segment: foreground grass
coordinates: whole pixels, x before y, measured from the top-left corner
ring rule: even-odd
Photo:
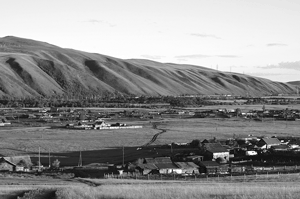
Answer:
[[[124,180],[124,181],[107,182],[97,187],[80,187],[64,189],[59,189],[56,193],[57,199],[70,199],[68,198],[77,199],[81,198],[92,199],[96,198],[111,199],[141,199],[139,198],[148,199],[158,198],[165,199],[174,199],[178,198],[194,199],[198,198],[219,199],[227,199],[231,198],[242,199],[292,199],[300,198],[300,185],[291,182],[287,183],[274,182],[254,183],[208,183],[186,182],[151,182],[141,181],[138,183],[135,181],[128,181]]]

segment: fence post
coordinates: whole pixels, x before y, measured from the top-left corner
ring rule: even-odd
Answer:
[[[147,177],[149,181],[149,174],[147,174]]]
[[[175,172],[173,175],[173,180],[175,180]]]
[[[195,173],[195,180],[196,182],[196,178],[197,178]]]
[[[219,173],[218,176],[218,182],[220,180],[219,177]]]
[[[268,173],[267,171],[267,178],[269,178]]]
[[[232,175],[231,173],[230,179],[232,182]]]
[[[206,175],[206,178],[208,182],[208,175]]]
[[[278,179],[280,176],[280,172],[278,172]]]
[[[245,181],[246,175],[244,173],[244,183]]]
[[[160,178],[162,181],[162,175],[160,173]]]

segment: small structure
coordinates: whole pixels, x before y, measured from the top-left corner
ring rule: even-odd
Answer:
[[[15,164],[3,157],[1,157],[0,160],[0,171],[16,171],[16,164]]]
[[[215,161],[203,161],[199,163],[200,168],[199,169],[200,173],[213,174],[221,173],[220,172],[220,164]]]
[[[272,146],[281,145],[280,139],[279,141],[277,138],[262,138],[257,144],[258,147],[262,149],[270,149]]]
[[[206,156],[209,160],[214,160],[214,161],[220,158],[226,162],[229,161],[229,151],[219,143],[204,143],[202,147]]]
[[[199,166],[192,162],[174,162],[175,165],[182,170],[182,174],[186,174],[190,175],[195,174],[199,174]]]

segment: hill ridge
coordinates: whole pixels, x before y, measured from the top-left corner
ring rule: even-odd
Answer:
[[[150,60],[142,59],[121,59],[95,53],[89,53],[72,49],[63,48],[44,42],[10,36],[0,39],[0,96],[17,97],[36,96],[71,95],[101,95],[107,93],[120,93],[130,95],[167,95],[200,94],[206,95],[217,94],[247,95],[258,96],[283,93],[282,94],[296,93],[295,86],[286,83],[276,82],[270,80],[237,73],[221,72],[206,67],[184,64],[162,63]]]

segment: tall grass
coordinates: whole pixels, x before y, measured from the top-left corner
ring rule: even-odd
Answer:
[[[98,187],[86,187],[61,189],[56,192],[58,199],[78,199],[82,198],[89,199],[93,199],[97,198],[104,199],[151,199],[155,198],[166,199],[177,199],[181,198],[190,199],[202,198],[215,199],[227,199],[231,198],[238,199],[296,199],[300,198],[300,186],[292,183],[248,183],[227,183],[229,184],[221,183],[167,183],[152,184],[145,183],[135,184],[105,184]]]

